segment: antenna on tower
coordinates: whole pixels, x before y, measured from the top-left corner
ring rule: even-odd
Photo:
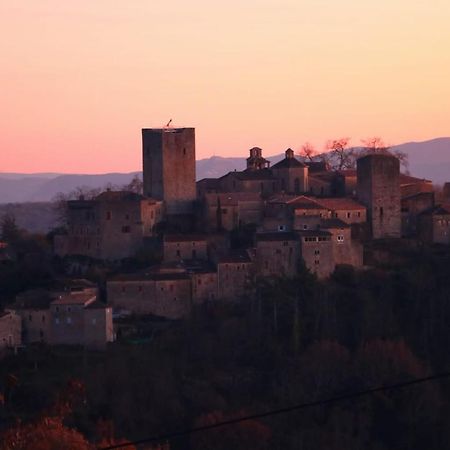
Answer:
[[[172,121],[172,119],[170,119],[166,126],[167,129],[170,125]]]

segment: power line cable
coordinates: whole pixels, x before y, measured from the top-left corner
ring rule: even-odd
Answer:
[[[381,392],[400,389],[441,379],[450,378],[450,372],[444,372],[426,377],[413,379],[409,381],[376,387],[347,394],[344,394],[326,399],[313,401],[273,410],[219,422],[212,424],[188,429],[181,431],[165,434],[157,435],[139,440],[105,447],[100,447],[99,450],[112,450],[147,443],[154,443],[164,441],[214,429],[226,426],[234,425],[246,421],[260,419],[301,410],[313,407],[324,406],[348,400],[351,400]]]

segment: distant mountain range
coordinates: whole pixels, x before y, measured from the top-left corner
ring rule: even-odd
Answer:
[[[81,186],[92,188],[103,188],[109,185],[122,186],[129,183],[136,174],[141,175],[141,172],[133,172],[129,173],[111,173],[94,175],[78,174],[40,173],[31,174],[9,173],[0,173],[0,203],[31,202],[51,201],[60,192],[67,193]],[[446,137],[422,142],[410,142],[393,147],[393,149],[401,150],[409,155],[409,169],[411,174],[418,177],[430,179],[438,185],[450,180],[450,138]],[[218,177],[230,171],[244,169],[247,155],[241,157],[221,157],[215,156],[197,161],[197,179]],[[280,154],[268,158],[272,163],[281,159],[284,155]]]

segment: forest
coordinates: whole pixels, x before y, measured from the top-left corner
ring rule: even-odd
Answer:
[[[194,308],[187,320],[170,322],[149,318],[129,318],[118,338],[104,353],[75,348],[31,346],[3,360],[0,365],[0,449],[86,449],[124,443],[296,405],[429,376],[450,370],[450,302],[449,252],[447,248],[422,247],[408,252],[406,264],[395,258],[388,264],[360,271],[340,266],[329,280],[319,281],[304,269],[296,279],[256,280],[256,296],[242,299],[232,304],[208,304]],[[450,440],[450,381],[444,378],[402,389],[383,391],[368,396],[244,422],[161,442],[159,446],[143,446],[134,448],[195,449],[371,449],[443,449]],[[38,268],[32,259],[7,270],[14,281],[45,285],[53,277],[52,262],[41,255]],[[45,253],[45,240],[29,239],[27,246]],[[11,282],[8,287],[12,296],[16,284]]]

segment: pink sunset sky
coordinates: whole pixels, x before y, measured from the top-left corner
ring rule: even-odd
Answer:
[[[307,140],[321,149],[327,139],[349,136],[357,146],[361,139],[377,135],[391,144],[450,135],[450,0],[226,0],[129,0],[0,0],[0,89],[0,171],[36,172],[43,171],[90,173],[139,170],[141,166],[141,127],[161,127],[172,117],[174,126],[192,126],[196,128],[198,159],[212,156],[247,156],[247,149],[258,144],[268,156],[292,147],[295,151]]]

